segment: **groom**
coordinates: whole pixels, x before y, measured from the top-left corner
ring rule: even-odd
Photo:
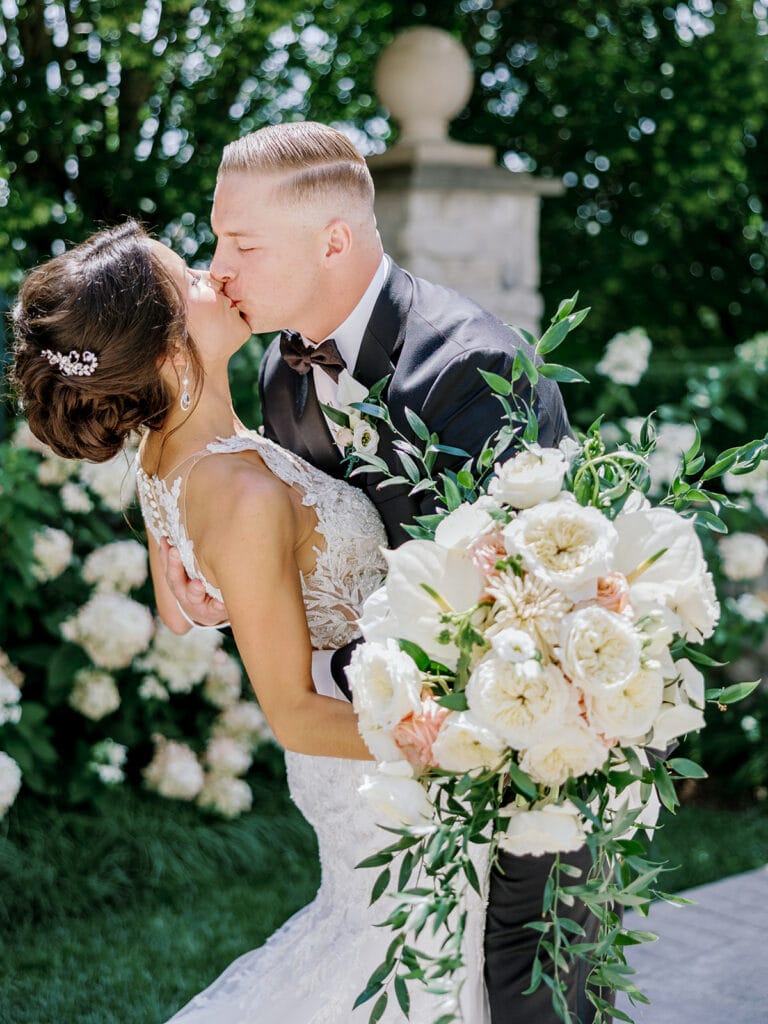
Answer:
[[[500,423],[501,407],[477,370],[481,369],[508,377],[518,348],[532,358],[532,350],[508,327],[464,296],[409,275],[383,253],[374,215],[374,189],[366,163],[343,134],[320,124],[304,122],[265,127],[226,146],[220,166],[211,219],[218,241],[210,272],[255,333],[284,332],[268,347],[261,366],[260,385],[265,435],[336,477],[344,475],[341,452],[319,403],[334,404],[339,373],[344,367],[366,387],[389,375],[386,400],[395,425],[412,438],[404,409],[414,409],[443,444],[477,454]],[[516,857],[501,852],[499,867],[493,871],[486,929],[486,978],[494,1024],[557,1024],[546,986],[530,997],[521,996],[529,983],[537,935],[522,925],[539,917],[550,858]],[[406,485],[376,489],[377,478],[365,475],[351,479],[365,489],[380,512],[393,547],[408,539],[402,525],[433,509],[424,495],[410,496]],[[167,579],[192,621],[210,626],[227,618],[223,606],[203,595],[199,585],[186,579],[178,559],[171,558]],[[570,430],[558,386],[543,379],[534,400],[541,445],[554,447]],[[584,979],[571,979],[571,1010],[580,1024],[593,1020],[584,996]],[[401,470],[391,445],[383,435],[377,452],[397,474]],[[334,675],[343,690],[344,651],[334,657]],[[456,468],[461,459],[445,456],[437,469]],[[572,859],[586,868],[587,856]],[[587,920],[580,907],[573,916]]]

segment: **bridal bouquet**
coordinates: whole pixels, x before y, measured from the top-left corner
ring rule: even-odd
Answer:
[[[707,692],[699,665],[714,664],[693,647],[712,634],[720,611],[695,524],[722,529],[717,510],[728,501],[706,487],[727,468],[747,468],[766,456],[764,440],[724,453],[709,470],[694,443],[666,502],[653,508],[645,496],[654,431],[648,422],[639,445],[608,453],[595,423],[579,444],[569,439],[558,449],[541,449],[535,442],[535,419],[514,404],[512,382],[484,375],[504,406],[504,424],[481,455],[453,473],[432,474],[440,442],[414,414],[408,419],[423,447],[401,436],[394,443],[413,486],[436,490],[438,512],[414,524],[415,539],[388,553],[387,582],[366,602],[361,627],[365,642],[357,648],[348,672],[363,739],[381,763],[363,787],[394,841],[359,866],[379,868],[371,900],[387,894],[395,904],[384,923],[395,933],[386,958],[357,1000],[376,999],[370,1021],[384,1014],[391,986],[405,1014],[409,1006],[408,982],[421,982],[437,995],[436,1024],[458,1020],[466,894],[470,886],[485,896],[487,866],[499,848],[514,854],[556,854],[540,918],[529,926],[540,933],[530,990],[547,983],[561,1019],[569,1021],[564,977],[581,958],[590,966],[588,995],[600,1019],[631,1019],[605,999],[606,990],[624,989],[632,999],[646,1001],[633,982],[623,949],[656,936],[622,927],[621,907],[648,908],[662,867],[647,860],[644,846],[632,837],[637,828],[653,828],[660,803],[675,809],[674,779],[704,776],[694,761],[666,756],[676,737],[703,728],[705,699],[725,704],[745,696],[756,683]],[[570,299],[536,347],[540,359],[583,318]],[[582,927],[559,911],[582,901],[600,923],[597,941],[589,941]],[[588,846],[594,866],[586,877],[558,856]],[[520,365],[533,387],[540,374],[575,379],[564,366]],[[385,404],[366,402],[360,410],[394,432]],[[383,472],[380,458],[362,453],[357,471]],[[495,465],[493,459],[515,438],[518,453]],[[432,937],[445,925],[449,934],[436,951]]]

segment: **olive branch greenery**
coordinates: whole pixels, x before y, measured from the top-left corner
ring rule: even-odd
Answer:
[[[380,870],[372,886],[371,904],[386,896],[394,904],[381,924],[395,933],[383,961],[372,974],[354,1006],[374,1000],[368,1024],[380,1021],[393,994],[406,1018],[410,1009],[409,984],[419,983],[436,996],[435,1024],[460,1021],[459,999],[463,967],[462,942],[466,924],[465,898],[470,888],[482,896],[484,888],[472,858],[473,848],[488,846],[491,863],[496,857],[507,805],[538,806],[567,799],[579,809],[593,866],[586,875],[556,854],[544,891],[541,917],[527,926],[539,934],[528,993],[547,985],[558,1017],[566,1024],[575,1024],[566,1001],[566,981],[580,961],[587,969],[587,998],[595,1009],[596,1024],[612,1018],[632,1023],[633,1017],[612,1005],[611,993],[624,991],[632,1004],[649,1002],[635,983],[625,955],[628,947],[657,939],[651,932],[624,927],[621,911],[630,907],[645,916],[656,898],[680,904],[690,902],[662,891],[659,884],[664,865],[647,860],[645,845],[633,836],[644,806],[655,789],[661,804],[673,813],[679,803],[674,784],[681,779],[701,779],[707,774],[693,761],[660,750],[615,747],[603,768],[553,789],[536,783],[520,768],[511,749],[494,769],[456,774],[431,768],[422,777],[435,809],[431,823],[384,829],[396,839],[357,867]],[[501,407],[500,425],[475,456],[457,447],[442,445],[437,434],[411,409],[404,410],[411,436],[394,425],[384,398],[388,377],[377,382],[365,401],[351,405],[362,417],[391,432],[399,470],[394,473],[382,457],[365,451],[347,451],[347,475],[380,474],[378,486],[407,485],[411,495],[431,492],[437,511],[404,526],[411,538],[430,540],[442,519],[465,502],[473,502],[486,491],[498,460],[536,443],[535,388],[542,378],[564,383],[585,382],[583,375],[564,365],[544,361],[587,316],[589,309],[575,310],[579,293],[562,302],[541,339],[517,328],[534,352],[533,360],[518,349],[508,378],[479,370]],[[595,506],[612,520],[635,494],[646,495],[651,483],[647,459],[657,444],[652,415],[644,420],[638,440],[610,451],[600,433],[601,417],[567,446],[569,463],[564,485],[582,506]],[[721,513],[736,503],[710,485],[724,473],[747,473],[768,456],[768,435],[723,452],[707,467],[697,427],[693,444],[682,456],[682,466],[659,503],[715,533],[727,532]],[[442,609],[442,641],[454,643],[460,652],[455,672],[433,660],[413,642],[399,641],[435,692],[436,703],[456,712],[467,709],[465,688],[476,653],[489,645],[475,625],[482,603],[459,615],[440,605],[441,597],[424,586]],[[752,693],[759,680],[705,691],[705,699],[722,709]],[[685,657],[703,668],[721,665],[679,637],[671,648],[674,659]],[[579,900],[597,921],[597,938],[590,941],[583,927],[564,913]],[[438,953],[419,950],[419,937],[448,927]],[[634,784],[640,786],[641,807],[621,805],[620,795]],[[664,553],[662,549],[637,570],[642,572]],[[441,463],[441,455],[453,460],[454,469]]]

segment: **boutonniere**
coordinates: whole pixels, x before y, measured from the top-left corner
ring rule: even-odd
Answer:
[[[343,449],[345,458],[353,461],[361,456],[371,457],[376,455],[380,439],[378,424],[388,421],[388,413],[381,396],[389,380],[389,376],[383,378],[374,384],[370,389],[356,380],[347,370],[342,370],[339,376],[336,402],[333,406],[321,403],[321,408],[331,423],[336,442]]]

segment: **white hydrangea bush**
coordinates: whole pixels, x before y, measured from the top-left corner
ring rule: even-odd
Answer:
[[[8,539],[0,549],[0,800],[0,819],[26,791],[65,802],[90,803],[106,789],[127,785],[146,789],[166,798],[193,802],[204,812],[232,818],[251,808],[254,796],[247,778],[255,771],[274,770],[272,733],[255,701],[230,640],[216,631],[194,629],[180,637],[155,619],[146,548],[140,539],[141,520],[135,505],[135,445],[101,466],[62,459],[35,439],[22,420],[13,427],[10,442],[0,443],[0,535]]]

